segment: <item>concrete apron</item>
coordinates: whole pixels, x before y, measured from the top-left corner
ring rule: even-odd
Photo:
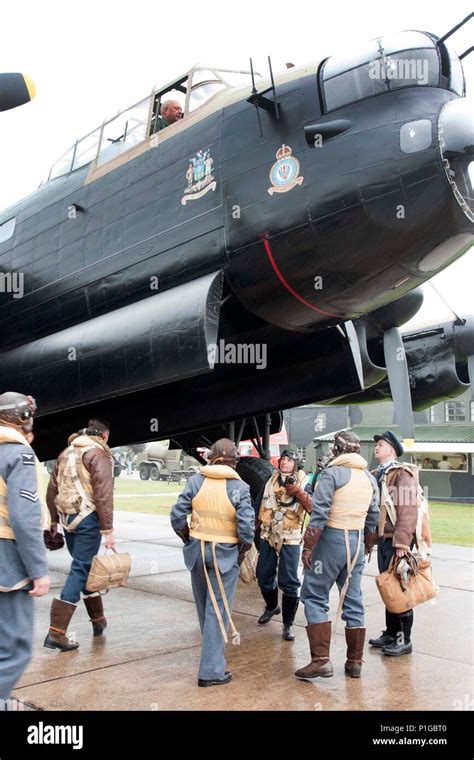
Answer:
[[[92,639],[92,629],[81,601],[69,629],[81,644],[78,650],[68,653],[52,652],[41,647],[49,622],[51,596],[37,600],[34,656],[12,696],[45,710],[408,710],[470,710],[473,680],[471,615],[472,553],[467,547],[435,546],[434,572],[441,591],[435,603],[428,603],[416,609],[413,633],[413,654],[398,658],[386,657],[366,644],[362,677],[354,680],[344,675],[345,648],[344,625],[341,621],[331,655],[334,666],[334,678],[302,683],[293,677],[294,671],[310,661],[302,604],[296,616],[295,643],[281,641],[281,615],[266,626],[256,625],[264,605],[256,586],[239,583],[234,605],[234,620],[242,636],[241,647],[227,646],[227,663],[235,678],[226,686],[203,689],[196,687],[201,638],[192,596],[189,573],[185,570],[180,546],[165,516],[116,512],[118,550],[132,552],[133,568],[127,587],[111,591],[103,600],[109,624],[104,638]],[[363,585],[366,613],[367,639],[378,635],[384,624],[384,609],[373,579],[377,573],[375,553],[364,574]],[[59,592],[70,562],[66,549],[49,554],[54,596]],[[337,606],[337,592],[332,592],[330,616],[333,620]]]

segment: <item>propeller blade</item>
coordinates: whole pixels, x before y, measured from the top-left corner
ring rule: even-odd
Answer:
[[[459,323],[455,324],[454,329],[456,345],[464,355],[467,361],[467,365],[472,397],[474,398],[474,316],[472,314],[463,319],[459,319]]]
[[[36,92],[34,84],[27,76],[20,73],[0,73],[0,111],[8,110],[24,104],[28,102],[34,98]]]
[[[391,327],[384,332],[384,349],[385,365],[387,369],[391,393],[397,416],[397,420],[403,439],[414,441],[414,423],[409,379],[405,349],[400,332],[397,327]]]
[[[472,354],[468,356],[468,370],[469,378],[471,386],[471,394],[474,399],[474,354]]]

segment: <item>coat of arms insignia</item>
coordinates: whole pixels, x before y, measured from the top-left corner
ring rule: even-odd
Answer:
[[[270,171],[269,176],[272,186],[268,190],[268,194],[287,192],[297,185],[301,185],[305,177],[299,176],[300,168],[300,162],[292,154],[292,149],[288,146],[283,144],[276,153],[276,161],[273,165]]]
[[[210,190],[215,191],[217,184],[212,173],[213,160],[208,149],[204,151],[200,150],[190,159],[190,163],[186,173],[186,177],[188,184],[184,192],[184,195],[181,200],[182,205],[186,204],[188,200],[200,198]]]

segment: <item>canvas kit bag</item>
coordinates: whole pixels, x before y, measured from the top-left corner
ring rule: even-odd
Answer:
[[[131,557],[129,553],[118,553],[114,548],[111,554],[103,553],[105,554],[96,555],[93,559],[86,585],[86,590],[92,593],[106,590],[124,585],[128,578],[131,567]]]
[[[387,570],[379,575],[376,579],[376,584],[383,601],[389,612],[398,613],[405,612],[424,602],[429,601],[438,595],[438,589],[433,580],[431,570],[431,561],[427,559],[417,559],[410,554],[404,558],[409,566],[409,572],[400,576],[397,572],[397,566],[401,560],[393,557]]]

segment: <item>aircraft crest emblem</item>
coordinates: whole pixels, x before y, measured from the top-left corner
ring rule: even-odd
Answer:
[[[292,148],[284,144],[276,152],[276,161],[273,165],[270,171],[269,176],[272,187],[268,188],[268,193],[271,195],[277,193],[287,192],[297,185],[301,185],[304,179],[304,176],[299,176],[300,168],[299,160],[292,156]]]
[[[199,198],[206,194],[209,190],[215,191],[217,184],[212,173],[213,158],[210,155],[209,149],[204,151],[200,150],[190,159],[190,163],[186,173],[186,177],[188,184],[184,192],[184,195],[181,200],[183,206],[190,200]]]

